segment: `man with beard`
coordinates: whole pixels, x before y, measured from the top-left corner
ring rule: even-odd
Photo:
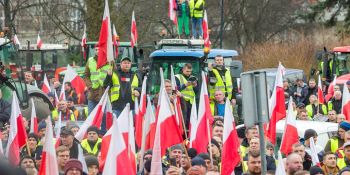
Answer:
[[[294,173],[298,171],[303,170],[303,163],[302,159],[300,155],[295,153],[291,153],[290,156],[289,154],[286,160],[286,166],[287,174],[290,175],[294,175]]]
[[[251,175],[260,175],[261,173],[261,159],[260,152],[255,150],[253,151],[249,151],[248,154],[248,159],[247,163],[248,169],[248,174]]]
[[[305,148],[305,146],[300,143],[297,143],[292,145],[292,152],[297,154],[301,156],[303,162],[302,162],[304,170],[309,170],[312,164],[312,161],[310,155],[306,153]]]

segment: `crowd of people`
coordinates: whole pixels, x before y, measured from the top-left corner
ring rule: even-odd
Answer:
[[[109,96],[114,116],[118,117],[126,105],[130,103],[130,109],[135,110],[135,100],[142,95],[142,77],[138,74],[131,71],[131,59],[127,57],[122,58],[118,69],[113,65],[107,64],[102,67],[98,68],[97,63],[98,45],[96,51],[96,56],[88,59],[86,66],[84,79],[87,93],[87,107],[81,112],[74,107],[79,98],[70,82],[63,83],[66,99],[58,98],[56,94],[61,94],[60,82],[54,78],[50,79],[52,90],[48,95],[52,103],[56,106],[51,115],[53,121],[61,120],[66,122],[59,135],[59,144],[55,146],[57,163],[59,174],[70,175],[84,174],[95,175],[103,173],[101,166],[101,156],[102,138],[107,131],[105,115],[100,127],[91,126],[87,129],[86,138],[79,142],[75,137],[80,128],[76,121],[84,121],[98,104],[102,97],[106,88],[109,87]],[[287,80],[283,82],[285,99],[293,98],[293,111],[299,120],[317,120],[317,121],[338,123],[338,133],[329,140],[324,148],[317,144],[318,133],[312,129],[307,129],[299,143],[292,144],[292,154],[284,155],[285,171],[288,175],[324,174],[350,174],[350,124],[342,113],[342,93],[339,86],[334,86],[334,95],[321,104],[318,99],[316,80],[310,79],[306,85],[303,79],[297,79],[293,87]],[[225,108],[227,98],[230,103],[230,109],[237,108],[235,97],[237,92],[234,87],[234,82],[229,71],[224,64],[224,58],[220,55],[216,55],[214,63],[208,65],[207,81],[211,115],[214,117],[211,126],[211,138],[206,150],[201,152],[189,146],[187,137],[189,129],[185,130],[183,143],[174,145],[168,148],[166,153],[162,160],[163,173],[169,175],[207,175],[221,174]],[[172,80],[164,79],[164,86],[171,103],[171,107],[174,113],[177,108],[175,103],[176,99],[180,99],[181,111],[186,128],[190,128],[191,108],[195,103],[194,98],[199,96],[200,88],[198,79],[192,75],[192,64],[185,64],[179,73],[174,76],[176,89],[174,89]],[[27,142],[20,152],[20,161],[15,169],[8,166],[3,155],[0,164],[0,171],[21,174],[36,175],[42,163],[43,141],[48,122],[44,120],[39,121],[37,131],[29,133],[30,119],[23,118],[27,131]],[[239,150],[240,160],[234,168],[234,174],[249,174],[253,175],[262,173],[260,150],[260,141],[257,126],[251,127],[239,127],[237,131],[240,146]],[[150,174],[152,165],[152,149],[146,150],[142,156],[139,148],[137,148],[137,174]],[[268,142],[265,146],[267,167],[267,174],[276,174],[277,161],[275,145]],[[3,118],[0,113],[2,125],[0,138],[5,151],[10,129],[9,118]],[[316,145],[320,161],[320,165],[313,164],[311,157],[311,138]],[[28,84],[34,83],[32,76],[29,71],[24,78]],[[85,155],[85,163],[78,160],[80,147]],[[153,99],[154,110],[157,110],[158,96],[156,93]],[[2,105],[1,111],[7,111],[6,105]],[[345,88],[350,89],[350,79]],[[82,172],[86,164],[88,172]]]

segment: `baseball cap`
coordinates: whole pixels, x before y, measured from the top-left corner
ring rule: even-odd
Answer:
[[[121,62],[125,60],[127,60],[131,61],[131,59],[130,58],[126,56],[127,57],[123,57],[120,61]]]

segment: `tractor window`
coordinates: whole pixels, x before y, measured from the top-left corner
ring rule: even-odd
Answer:
[[[163,68],[164,76],[165,79],[171,79],[170,75],[171,73],[170,68],[171,70],[171,65],[173,66],[174,72],[175,75],[181,73],[181,70],[183,66],[187,63],[191,63],[192,65],[192,75],[196,77],[200,80],[200,67],[199,60],[189,59],[182,59],[184,60],[173,58],[160,57],[158,58],[154,58],[150,72],[148,84],[150,88],[151,94],[155,94],[159,92],[160,84],[160,68]]]
[[[350,72],[350,53],[340,53],[340,52],[336,54],[336,58],[338,63],[337,62],[337,67],[339,72],[339,76],[340,75],[346,74]]]
[[[118,49],[118,55],[117,62],[122,58],[127,56],[127,57],[131,58],[133,64],[134,62],[135,64],[133,49],[129,46],[119,46]],[[89,53],[88,58],[95,56],[95,52],[94,45],[89,45]]]

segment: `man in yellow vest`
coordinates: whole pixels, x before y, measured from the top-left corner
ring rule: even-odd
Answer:
[[[191,0],[189,1],[190,15],[192,19],[192,36],[197,39],[203,36],[202,25],[203,16],[204,12],[204,7],[205,3],[204,0]],[[199,29],[199,33],[197,33],[197,26]]]
[[[319,104],[318,100],[316,95],[310,95],[309,99],[310,103],[310,104],[306,106],[306,108],[308,115],[311,121],[313,119],[315,115],[326,115],[328,114],[326,105],[322,104]]]
[[[197,88],[198,83],[196,77],[192,76],[192,65],[189,63],[187,63],[183,66],[181,74],[179,74],[175,75],[176,82],[177,88],[180,92],[182,96],[181,101],[182,99],[182,105],[183,115],[186,122],[186,126],[188,129],[188,124],[189,122],[192,104],[195,96],[196,96],[196,92],[198,92],[198,86]]]
[[[219,89],[217,89],[214,94],[214,100],[212,100],[210,101],[210,105],[211,111],[213,116],[219,116],[223,118],[225,114],[225,96],[223,92]],[[232,111],[232,106],[236,105],[234,104],[232,104],[231,109]]]
[[[135,72],[134,74],[131,70],[131,59],[127,57],[125,57],[121,59],[120,64],[120,68],[113,72],[109,69],[108,74],[104,82],[104,87],[110,86],[110,95],[111,93],[110,101],[111,99],[113,113],[118,117],[119,115],[126,105],[128,102],[130,105],[130,109],[133,110],[134,108],[134,101],[135,97],[139,97],[140,95],[141,87],[142,83],[141,80]]]
[[[344,157],[342,158],[338,158],[337,163],[337,165],[339,169],[343,169],[345,167],[350,165],[350,142],[346,142],[346,144],[345,142],[343,146],[344,148]]]
[[[209,87],[210,99],[214,99],[214,96],[215,90],[219,89],[223,92],[224,92],[225,97],[229,98],[229,100],[233,100],[233,85],[232,78],[230,72],[230,70],[225,67],[224,63],[224,59],[222,55],[217,55],[215,58],[215,63],[213,64],[208,64],[209,76]]]
[[[85,153],[92,155],[97,156],[100,151],[101,147],[100,144],[101,146],[102,139],[98,137],[99,130],[98,128],[94,126],[90,126],[87,130],[87,138],[83,140],[82,139],[81,145],[83,148]]]
[[[52,118],[56,121],[58,120],[59,114],[60,112],[61,114],[61,120],[64,121],[70,120],[71,121],[76,121],[75,115],[74,115],[73,111],[69,109],[66,101],[64,100],[60,100],[58,103],[57,108],[55,108],[52,112]]]
[[[325,152],[331,151],[329,152],[335,153],[337,149],[341,147],[344,143],[344,136],[346,131],[350,130],[350,123],[349,123],[346,121],[342,121],[340,124],[339,122],[338,131],[337,135],[334,136],[329,139],[324,149]]]
[[[85,82],[88,94],[88,111],[89,115],[90,113],[95,107],[98,103],[102,96],[104,92],[104,90],[103,83],[107,75],[107,71],[112,67],[108,64],[107,64],[102,67],[98,69],[97,66],[98,48],[98,44],[95,48],[96,52],[94,57],[90,57],[87,62],[85,69],[85,73],[84,82]]]

